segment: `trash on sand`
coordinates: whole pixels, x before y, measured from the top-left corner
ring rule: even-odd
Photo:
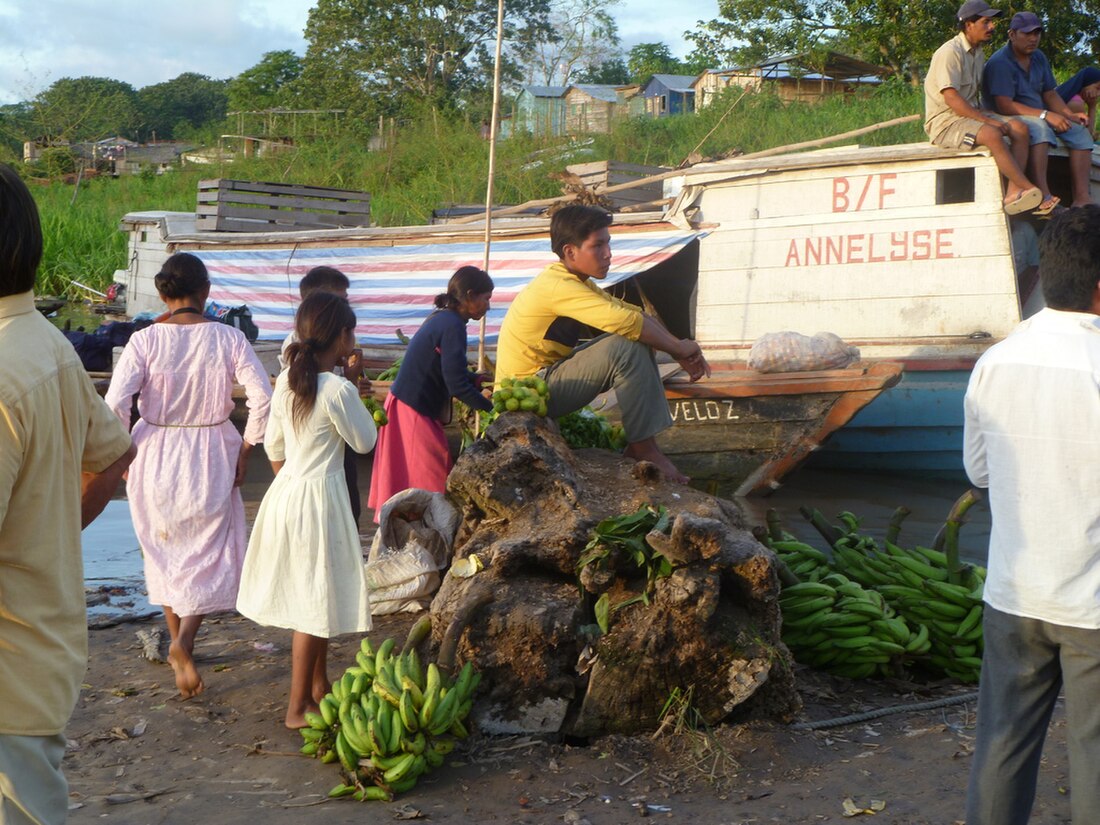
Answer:
[[[270,653],[275,651],[276,647],[273,643],[267,642],[254,642],[252,646],[255,649],[262,652]]]
[[[469,556],[455,560],[450,567],[450,575],[460,578],[467,578],[473,576],[483,568],[483,563],[477,554],[471,553]]]
[[[871,800],[868,807],[861,807],[850,797],[844,800],[842,804],[844,817],[852,817],[860,815],[873,815],[884,810],[886,806],[886,802],[882,800]]]

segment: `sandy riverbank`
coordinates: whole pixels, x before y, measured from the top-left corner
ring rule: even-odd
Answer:
[[[67,734],[73,745],[64,762],[71,786],[71,823],[291,823],[379,821],[410,817],[417,810],[430,822],[583,823],[615,825],[647,815],[657,821],[711,823],[809,823],[842,821],[846,797],[867,808],[875,799],[886,803],[874,822],[949,825],[961,818],[974,724],[974,702],[925,711],[900,713],[829,730],[800,732],[764,721],[723,726],[707,738],[668,729],[654,737],[612,738],[586,743],[547,742],[524,737],[472,738],[444,767],[392,804],[326,800],[325,794],[338,780],[336,768],[297,755],[300,738],[280,725],[287,694],[290,635],[229,614],[206,621],[197,641],[196,659],[208,689],[189,702],[177,699],[170,667],[141,659],[136,630],[158,626],[156,621],[128,623],[90,632],[90,671]],[[852,682],[799,669],[806,719],[821,720],[892,706],[965,695],[971,689],[955,685],[918,686],[897,682]],[[1064,715],[1059,709],[1052,726],[1033,823],[1048,825],[1069,821]],[[351,664],[359,639],[350,636],[332,641],[330,676]],[[257,461],[245,490],[250,518],[266,485],[262,462]],[[402,637],[413,618],[379,618],[371,638]],[[367,472],[359,480],[365,496]]]

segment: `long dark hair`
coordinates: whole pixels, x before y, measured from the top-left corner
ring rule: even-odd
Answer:
[[[319,368],[318,355],[327,351],[349,329],[353,330],[356,325],[356,317],[347,300],[334,294],[319,291],[311,294],[302,301],[295,318],[295,330],[298,340],[287,347],[286,357],[289,363],[288,384],[293,395],[292,412],[292,421],[296,430],[310,416],[317,398]]]
[[[22,293],[33,289],[43,249],[43,238],[38,210],[35,202],[25,183],[11,167],[0,163],[0,297]]]
[[[494,287],[493,281],[487,272],[475,266],[462,266],[452,275],[448,283],[447,291],[436,295],[434,302],[435,306],[440,309],[456,309],[463,298],[468,294],[482,295],[493,291]]]

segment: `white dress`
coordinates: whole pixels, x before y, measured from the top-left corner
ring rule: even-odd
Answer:
[[[343,471],[343,446],[345,441],[359,454],[372,450],[378,433],[352,382],[327,372],[319,376],[317,400],[308,418],[296,430],[292,418],[293,393],[289,390],[286,370],[277,378],[265,439],[265,450],[272,461],[286,460],[263,498],[248,545],[237,604],[238,611],[259,624],[284,628],[324,638],[371,629],[366,575],[358,532],[353,519]]]
[[[234,609],[246,544],[245,514],[240,491],[233,483],[242,439],[229,417],[235,405],[232,395],[235,381],[245,385],[249,412],[243,438],[253,445],[262,442],[271,391],[270,380],[251,345],[239,330],[219,322],[188,325],[155,324],[132,335],[114,371],[105,401],[128,427],[133,396],[139,392],[138,409],[141,416],[131,434],[138,453],[128,472],[127,489],[134,528],[142,550],[148,598],[151,604],[168,605],[180,617]]]

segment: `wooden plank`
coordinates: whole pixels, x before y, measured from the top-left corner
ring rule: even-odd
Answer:
[[[360,213],[370,215],[370,200],[353,201],[285,196],[234,194],[229,195],[221,194],[214,200],[200,194],[198,203],[204,206],[212,204],[216,206],[223,204],[250,205],[291,210],[320,210],[354,214]]]
[[[271,183],[242,181],[222,178],[212,180],[200,181],[198,185],[199,190],[210,189],[229,191],[242,191],[275,194],[281,194],[285,193],[313,197],[341,197],[349,199],[361,199],[369,194],[360,191],[294,184]]]
[[[297,222],[301,225],[330,226],[344,227],[369,225],[369,216],[353,215],[341,215],[330,213],[292,211],[288,210],[265,210],[246,207],[237,208],[223,204],[217,211],[217,217],[285,224]]]

